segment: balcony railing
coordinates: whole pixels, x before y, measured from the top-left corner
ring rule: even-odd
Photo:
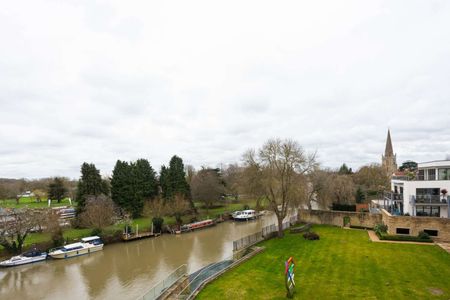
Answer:
[[[417,204],[423,203],[427,204],[431,204],[448,203],[449,199],[450,201],[449,197],[443,198],[442,196],[438,195],[419,195],[417,196],[411,196],[411,200],[415,202]]]
[[[389,200],[395,200],[402,201],[403,199],[403,194],[391,192],[384,192],[384,198],[385,198]]]

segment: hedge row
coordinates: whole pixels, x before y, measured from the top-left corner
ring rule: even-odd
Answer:
[[[378,237],[379,235],[380,240],[384,240],[401,241],[424,242],[422,243],[432,243],[433,241],[432,239],[428,238],[421,238],[413,236],[409,236],[405,235],[406,236],[401,235],[397,235],[381,234],[377,232]]]

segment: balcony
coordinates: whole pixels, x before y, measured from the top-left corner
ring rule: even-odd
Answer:
[[[403,201],[403,194],[391,192],[384,192],[384,197],[386,200],[395,201]]]
[[[420,195],[418,196],[411,196],[411,199],[413,203],[420,204],[447,204],[450,199],[449,198],[449,197],[444,198],[440,195]]]

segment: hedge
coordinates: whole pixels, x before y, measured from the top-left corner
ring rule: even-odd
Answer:
[[[395,235],[383,234],[377,233],[378,237],[379,235],[380,240],[384,240],[401,241],[424,242],[422,243],[432,243],[433,241],[432,239],[428,238],[428,239],[416,237],[415,236],[399,235]]]

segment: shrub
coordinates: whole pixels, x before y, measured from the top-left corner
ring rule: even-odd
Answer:
[[[420,231],[418,235],[418,238],[421,239],[429,240],[430,238],[429,234],[423,231]]]
[[[243,207],[243,210],[249,210],[250,209],[249,205],[245,204]]]
[[[111,230],[105,230],[101,231],[100,235],[99,235],[104,243],[107,244],[115,242],[121,241],[122,237],[122,230],[118,229],[115,229]]]
[[[152,220],[152,221],[154,225],[154,232],[159,233],[162,231],[162,226],[164,222],[164,219],[160,217],[154,217]]]
[[[386,233],[388,229],[387,225],[386,225],[382,223],[379,223],[374,226],[374,230],[377,234]]]
[[[91,235],[94,236],[101,236],[102,232],[102,230],[98,228],[94,228],[91,232]]]
[[[350,211],[355,212],[356,210],[356,205],[350,204],[346,204],[332,203],[332,208],[330,209],[337,211]]]
[[[379,235],[380,240],[384,240],[401,241],[423,242],[431,242],[433,241],[429,238],[427,239],[425,238],[421,238],[413,236],[399,235],[389,235],[385,233],[379,233],[377,232],[378,237]]]
[[[303,234],[304,239],[311,240],[319,240],[320,238],[318,234],[314,232],[307,232]]]

